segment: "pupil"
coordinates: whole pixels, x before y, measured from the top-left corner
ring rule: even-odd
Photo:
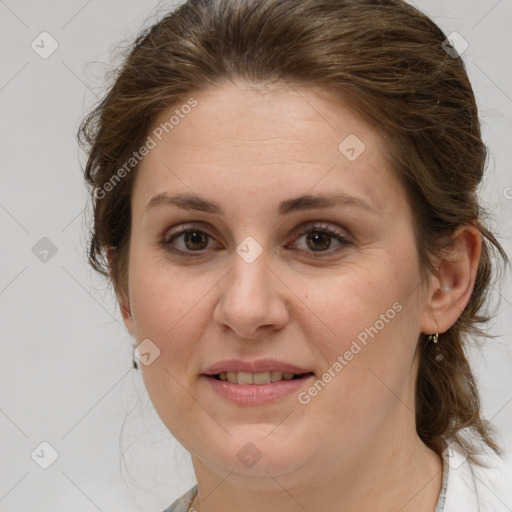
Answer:
[[[321,246],[320,249],[327,249],[330,245],[330,235],[325,233],[315,232],[314,233],[316,234],[309,234],[307,238],[307,241],[313,241],[314,245],[320,243]],[[322,239],[325,240],[323,244],[321,243]]]
[[[192,231],[185,234],[185,243],[188,249],[202,249],[205,247],[191,247],[189,243],[190,241],[191,245],[204,243],[207,244],[207,242],[206,237],[204,233]]]

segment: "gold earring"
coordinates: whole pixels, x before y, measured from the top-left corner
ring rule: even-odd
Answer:
[[[137,370],[138,368],[138,363],[136,362],[135,351],[135,350],[137,346],[135,343],[133,346],[133,368]]]
[[[429,342],[432,342],[436,344],[438,343],[439,333],[435,333],[437,334],[432,334],[428,335],[428,338],[427,338]]]

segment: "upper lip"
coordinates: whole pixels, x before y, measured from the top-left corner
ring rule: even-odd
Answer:
[[[218,362],[207,368],[203,373],[207,375],[216,375],[225,372],[236,372],[240,371],[252,373],[258,373],[274,371],[278,371],[284,373],[290,373],[299,374],[312,373],[311,370],[302,368],[286,362],[273,359],[262,359],[251,361],[245,361],[237,359],[231,359]]]

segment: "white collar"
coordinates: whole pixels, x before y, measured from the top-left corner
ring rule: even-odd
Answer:
[[[464,456],[464,451],[456,442],[452,442],[443,453],[445,459],[449,464],[447,485],[443,512],[511,512],[512,500],[510,485],[507,481],[510,477],[510,471],[506,468],[501,459],[486,451],[487,458],[483,457],[485,462],[489,463],[489,468],[481,468],[470,463]]]
[[[445,459],[448,464],[448,476],[444,507],[442,512],[479,512],[479,506],[475,479],[471,465],[464,457],[458,444],[454,442],[450,444],[443,454]]]

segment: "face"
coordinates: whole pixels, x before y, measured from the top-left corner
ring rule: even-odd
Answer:
[[[139,364],[150,397],[164,424],[196,460],[220,474],[282,475],[321,474],[324,467],[360,457],[374,445],[408,435],[414,430],[414,384],[417,368],[416,348],[425,316],[425,300],[419,284],[420,277],[410,208],[404,190],[387,163],[384,144],[377,130],[367,123],[343,101],[320,89],[282,86],[262,93],[243,83],[230,83],[195,94],[191,109],[177,105],[160,116],[150,134],[155,144],[141,163],[132,194],[132,219],[128,280],[131,313],[124,320],[135,337],[146,364]],[[181,114],[171,130],[158,129],[179,109]]]

